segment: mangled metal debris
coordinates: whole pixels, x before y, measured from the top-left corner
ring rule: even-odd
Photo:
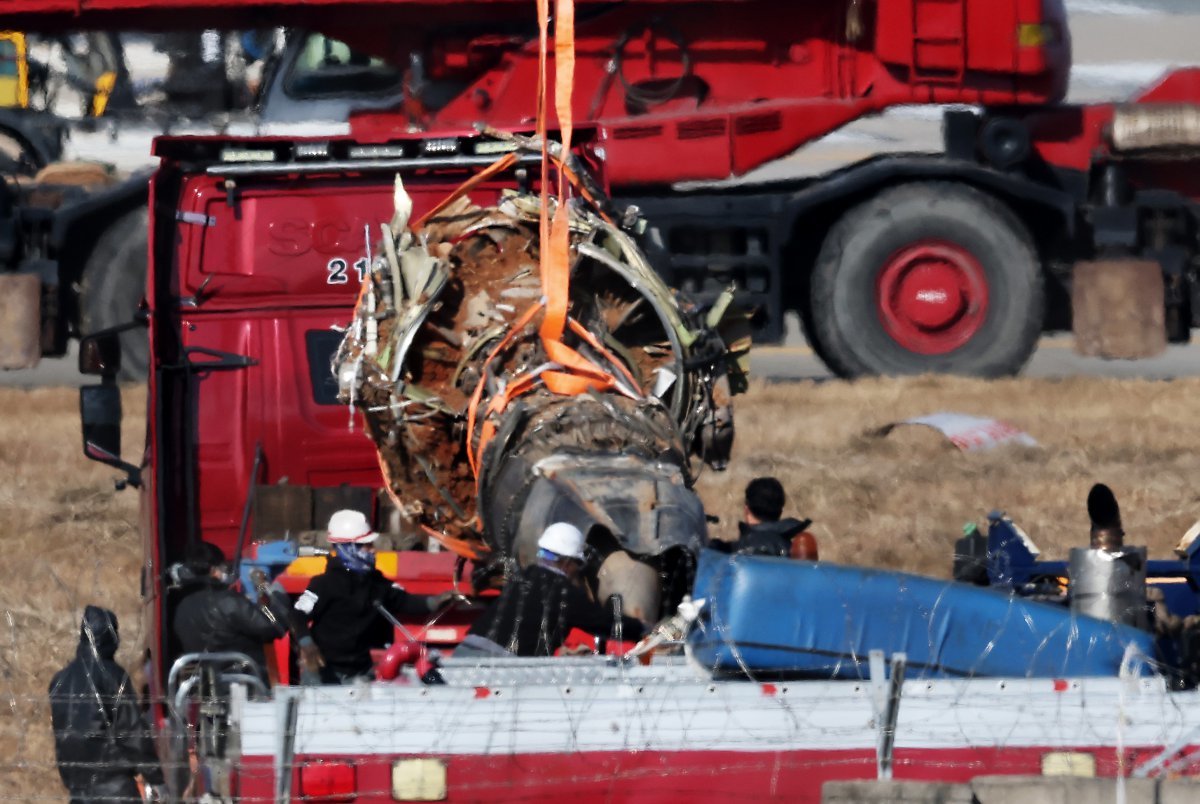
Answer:
[[[406,517],[459,554],[497,562],[505,558],[532,561],[537,536],[550,521],[570,521],[586,532],[600,562],[600,599],[621,592],[627,609],[651,620],[686,591],[693,557],[705,539],[705,514],[693,490],[695,457],[720,469],[728,459],[733,433],[731,398],[745,388],[743,318],[728,311],[728,297],[705,309],[685,303],[660,281],[628,233],[585,205],[572,203],[569,212],[569,296],[559,349],[539,333],[548,305],[540,261],[541,200],[535,195],[506,194],[495,207],[480,208],[462,196],[426,221],[411,225],[412,204],[397,177],[395,215],[386,227],[335,365],[342,400],[361,408],[378,451],[388,490]]]

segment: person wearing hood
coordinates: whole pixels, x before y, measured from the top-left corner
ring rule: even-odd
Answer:
[[[378,538],[364,514],[355,510],[339,510],[331,516],[326,533],[331,552],[324,572],[311,580],[306,590],[296,601],[295,609],[299,616],[293,619],[299,640],[302,663],[310,672],[319,668],[321,680],[327,683],[349,683],[358,678],[370,678],[374,675],[370,650],[381,648],[393,641],[393,627],[378,607],[382,607],[394,616],[426,616],[443,607],[454,597],[453,593],[430,596],[413,595],[386,578],[375,566],[374,542]]]
[[[229,568],[223,552],[213,544],[201,541],[188,548],[185,565],[190,572],[190,580],[184,587],[184,595],[175,612],[173,629],[184,653],[239,652],[250,658],[258,669],[260,677],[266,680],[266,657],[264,646],[286,634],[289,613],[286,609],[276,612],[253,603],[248,598],[229,587]]]
[[[58,770],[73,804],[90,804],[94,802],[139,802],[143,800],[135,777],[140,776],[149,789],[151,800],[161,800],[164,781],[151,730],[139,707],[130,677],[114,659],[119,643],[117,615],[107,609],[88,605],[84,612],[76,658],[55,675],[48,688]]]
[[[746,486],[743,521],[739,523],[739,538],[733,541],[710,540],[708,547],[717,551],[739,555],[816,558],[816,543],[810,536],[806,543],[805,549],[799,556],[793,550],[793,539],[804,532],[812,521],[792,518],[781,518],[786,501],[784,490],[780,481],[773,477],[761,477],[753,480]]]

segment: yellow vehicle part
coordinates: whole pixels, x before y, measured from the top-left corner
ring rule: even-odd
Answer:
[[[103,115],[116,82],[116,73],[111,70],[102,74],[95,82],[91,113],[95,117],[99,117]]]
[[[0,108],[27,108],[29,104],[29,84],[26,40],[24,34],[8,31],[0,31]]]
[[[324,572],[327,561],[326,557],[321,556],[296,558],[287,568],[286,574],[295,577],[313,577]],[[398,554],[394,551],[381,551],[376,554],[375,567],[384,575],[390,578],[396,576],[398,569]]]

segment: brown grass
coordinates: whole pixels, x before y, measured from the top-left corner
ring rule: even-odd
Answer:
[[[741,510],[740,490],[755,475],[775,474],[785,483],[791,513],[813,519],[822,559],[876,565],[947,576],[954,542],[966,521],[982,523],[989,509],[1007,510],[1049,557],[1065,557],[1068,547],[1087,543],[1088,523],[1084,501],[1093,482],[1109,483],[1120,501],[1128,543],[1148,545],[1152,555],[1166,557],[1181,535],[1200,515],[1200,494],[1192,481],[1200,467],[1200,420],[1195,416],[1200,380],[1157,382],[1095,379],[985,381],[950,378],[916,378],[904,380],[867,380],[850,383],[755,385],[750,394],[738,400],[736,448],[729,472],[702,476],[699,486],[707,507],[723,519],[714,529],[732,533]],[[890,422],[940,410],[1003,418],[1034,436],[1040,448],[1005,447],[984,453],[961,453],[928,428],[899,428],[884,439],[867,434]]]
[[[1152,555],[1163,556],[1200,513],[1200,495],[1191,482],[1200,469],[1200,417],[1196,416],[1200,379],[1161,383],[1091,379],[989,382],[940,378],[819,384],[757,385],[737,403],[738,442],[729,472],[703,474],[699,486],[707,506],[723,520],[712,532],[731,533],[740,514],[740,492],[749,478],[770,473],[782,478],[789,496],[789,513],[813,517],[823,559],[947,575],[953,542],[965,521],[981,521],[991,508],[1007,509],[1051,558],[1086,540],[1088,523],[1083,503],[1088,489],[1097,479],[1111,484],[1121,502],[1129,541],[1149,545]],[[119,659],[133,672],[140,629],[137,594],[140,560],[136,492],[112,493],[114,471],[85,460],[80,453],[76,394],[66,390],[0,391],[0,515],[6,544],[0,578],[0,798],[60,798],[44,696],[51,675],[73,655],[82,607],[93,602],[113,608],[121,617],[123,646]],[[880,440],[866,434],[897,419],[943,410],[1005,418],[1030,433],[1043,445],[1038,449],[1006,448],[983,454],[961,454],[932,434],[908,427]],[[145,397],[126,390],[125,456],[136,454],[143,432],[140,414]]]
[[[65,800],[53,763],[52,736],[44,697],[52,674],[73,657],[83,607],[91,602],[114,609],[120,618],[122,647],[117,659],[133,672],[142,629],[138,608],[140,553],[136,491],[114,492],[115,471],[87,460],[82,456],[77,393],[68,390],[48,389],[27,392],[7,390],[0,394],[0,521],[3,525],[4,552],[0,567],[0,798]],[[138,421],[144,409],[144,393],[126,390],[127,424],[123,434],[126,456],[141,452],[137,445],[144,440],[144,424]]]

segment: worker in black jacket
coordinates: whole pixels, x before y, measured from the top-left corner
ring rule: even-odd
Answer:
[[[802,532],[811,524],[810,520],[801,521],[794,518],[781,518],[786,499],[782,485],[774,476],[753,479],[747,486],[745,492],[744,519],[739,524],[739,538],[732,542],[714,539],[709,542],[708,547],[721,552],[745,555],[787,557],[791,554],[793,538]]]
[[[198,542],[189,549],[185,563],[191,574],[191,579],[184,587],[184,596],[177,607],[172,627],[185,653],[214,652],[240,652],[253,660],[261,677],[266,681],[265,646],[285,634],[290,611],[285,608],[275,612],[252,603],[248,598],[229,587],[228,565],[222,551],[208,542]]]
[[[616,619],[612,605],[600,605],[589,597],[579,578],[584,562],[584,535],[574,525],[559,522],[548,526],[539,539],[537,561],[506,583],[499,598],[472,626],[462,644],[455,652],[456,657],[483,656],[551,656],[562,644],[573,627],[598,636],[609,636]],[[636,641],[645,633],[645,625],[635,617],[622,616],[622,639]]]
[[[125,670],[113,660],[119,644],[117,617],[110,610],[88,605],[83,616],[76,658],[54,676],[49,688],[49,695],[58,769],[73,804],[89,804],[96,802],[142,802],[135,776],[140,775],[155,797],[161,797],[164,778],[155,750],[151,730],[138,705],[131,680]]]
[[[454,597],[453,593],[431,596],[412,595],[386,578],[375,566],[374,542],[378,537],[362,512],[341,509],[330,516],[327,537],[332,549],[325,571],[311,580],[306,590],[294,604],[299,617],[292,620],[299,634],[302,663],[309,667],[321,665],[321,680],[327,683],[348,683],[357,678],[372,678],[373,668],[370,651],[393,641],[393,627],[376,606],[381,606],[394,616],[411,615],[426,616],[438,610]]]

